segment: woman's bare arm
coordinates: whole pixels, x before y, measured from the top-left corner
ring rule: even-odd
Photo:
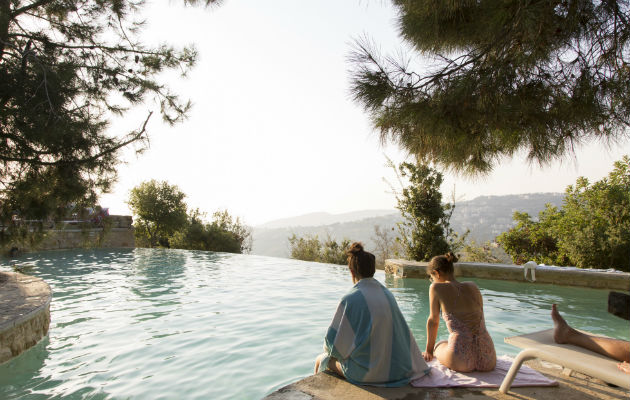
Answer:
[[[431,361],[433,358],[433,352],[437,336],[439,324],[440,303],[434,283],[432,284],[429,291],[430,313],[427,322],[427,340],[426,349],[423,356],[426,361]]]

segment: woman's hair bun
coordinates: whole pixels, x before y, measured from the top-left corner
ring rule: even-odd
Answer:
[[[355,242],[351,244],[347,251],[347,254],[350,255],[355,255],[363,251],[363,247],[362,243],[358,242]]]
[[[458,259],[454,253],[452,252],[448,252],[448,253],[444,255],[447,261],[451,263],[454,263],[458,261]]]

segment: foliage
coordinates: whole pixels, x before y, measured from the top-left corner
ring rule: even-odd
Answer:
[[[250,252],[252,244],[251,228],[245,225],[238,217],[234,218],[226,210],[214,212],[211,223],[204,222],[205,214],[198,209],[194,209],[187,213],[187,206],[184,201],[185,195],[177,186],[171,185],[164,181],[160,182],[153,180],[143,183],[131,190],[128,202],[136,218],[134,223],[136,242],[137,247],[153,247],[157,246],[195,250],[238,253]]]
[[[605,178],[590,185],[586,178],[579,178],[575,185],[567,187],[562,218],[556,228],[559,248],[579,267],[598,267],[609,268],[614,267],[630,271],[630,158],[626,155],[622,160],[615,162],[613,171]]]
[[[515,212],[513,216],[516,226],[498,236],[497,240],[512,258],[513,262],[519,265],[531,260],[546,264],[566,265],[570,262],[564,254],[559,250],[555,232],[555,228],[558,218],[561,214],[556,207],[547,205],[545,209],[539,213],[539,221],[537,222],[532,220],[529,214],[525,213]]]
[[[226,209],[222,211],[216,211],[213,215],[213,219],[211,224],[220,230],[227,232],[232,235],[239,245],[239,249],[238,253],[249,253],[252,248],[252,229],[243,223],[239,217],[233,218]]]
[[[49,234],[42,229],[41,222],[38,222],[33,224],[12,223],[0,230],[0,254],[5,255],[9,255],[12,249],[17,249],[17,251],[30,250],[37,249],[38,246]]]
[[[290,258],[306,261],[318,261],[321,250],[321,244],[317,235],[307,235],[300,237],[298,237],[294,234],[288,238],[290,249]]]
[[[630,272],[630,157],[624,156],[623,160],[615,162],[613,171],[605,178],[591,185],[585,177],[578,178],[575,185],[568,186],[562,210],[549,206],[541,212],[538,221],[533,221],[528,214],[515,213],[514,218],[517,224],[514,228],[501,234],[497,239],[516,263],[521,263],[531,259],[541,263],[563,265],[571,264],[581,267],[616,268]]]
[[[338,264],[342,265],[347,264],[347,259],[346,250],[350,244],[350,239],[343,239],[339,244],[329,236],[323,241],[322,246],[322,250],[320,254],[320,262],[334,264]]]
[[[492,252],[492,248],[491,243],[487,242],[480,246],[474,240],[469,243],[467,243],[461,248],[462,253],[459,257],[459,261],[466,262],[496,263],[500,263],[502,260],[494,255]]]
[[[139,244],[154,247],[159,244],[168,246],[168,238],[187,224],[187,207],[184,201],[185,195],[177,186],[169,184],[165,181],[150,180],[142,183],[130,191],[128,203],[134,215],[135,225],[135,234]]]
[[[291,258],[306,261],[310,261],[343,265],[347,263],[347,257],[345,253],[350,244],[350,239],[344,239],[339,243],[328,235],[325,240],[320,241],[317,235],[306,235],[299,237],[294,234],[288,238],[290,249]]]
[[[140,33],[143,23],[138,15],[145,2],[139,0],[2,0],[0,4],[0,187],[0,216],[6,222],[15,211],[25,218],[42,219],[71,202],[94,205],[98,192],[108,191],[116,176],[119,149],[132,144],[140,151],[144,148],[147,123],[153,112],[149,110],[145,119],[138,121],[138,129],[126,134],[107,133],[108,119],[114,115],[122,115],[131,108],[154,100],[159,106],[162,117],[168,124],[184,119],[191,103],[180,99],[161,80],[162,71],[177,70],[184,75],[194,64],[198,54],[192,46],[176,49],[166,44],[147,46],[141,40]],[[186,4],[211,3],[215,1],[183,0]]]
[[[404,221],[397,224],[400,237],[398,238],[408,259],[423,261],[428,261],[434,256],[456,250],[462,245],[468,232],[463,237],[459,237],[450,227],[450,219],[454,210],[454,203],[442,203],[442,196],[440,189],[443,178],[441,173],[428,165],[421,162],[400,164],[397,170],[390,160],[390,166],[395,169],[401,188],[400,192],[393,188],[397,201],[397,207],[403,217]],[[408,180],[408,186],[404,185],[403,180]]]
[[[395,257],[402,256],[403,250],[400,241],[396,240],[398,238],[395,234],[390,236],[390,229],[382,229],[380,225],[374,225],[374,234],[371,239],[375,244],[374,253],[376,260],[376,268],[384,268],[384,264],[385,260]],[[395,228],[391,227],[392,232]]]
[[[232,222],[232,218],[226,211],[214,213],[215,217],[211,223],[204,223],[202,214],[198,210],[194,210],[189,216],[188,222],[184,227],[173,234],[169,239],[169,243],[170,247],[192,250],[199,250],[236,253],[248,252],[251,248],[251,235],[249,232],[249,228],[241,224],[239,218]],[[226,219],[231,223],[228,227],[225,223]],[[216,217],[220,213],[220,218]]]
[[[412,56],[383,57],[369,39],[358,40],[351,58],[353,65],[352,90],[355,100],[361,103],[369,114],[383,141],[391,140],[417,156],[457,170],[469,173],[488,173],[504,156],[512,156],[518,151],[527,151],[528,159],[543,164],[571,152],[576,144],[595,138],[614,139],[628,137],[630,121],[630,93],[627,89],[630,76],[630,2],[626,0],[598,1],[594,0],[468,1],[392,0],[397,9],[400,34],[413,51]]]

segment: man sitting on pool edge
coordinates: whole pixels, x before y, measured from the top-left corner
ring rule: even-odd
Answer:
[[[400,310],[392,293],[373,277],[375,270],[375,258],[373,254],[364,251],[361,243],[354,242],[347,251],[349,268],[354,286],[341,300],[325,338],[324,351],[316,360],[315,372],[328,369],[345,378],[351,383],[392,387],[404,386],[413,380],[422,377],[430,371]]]

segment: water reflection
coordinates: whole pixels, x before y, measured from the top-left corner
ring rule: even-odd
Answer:
[[[93,385],[85,385],[80,387],[68,388],[67,380],[51,371],[51,353],[59,350],[51,344],[50,336],[45,336],[38,344],[23,353],[19,356],[1,365],[2,371],[0,375],[0,397],[4,399],[23,398],[25,392],[34,398],[51,398],[48,394],[50,389],[54,388],[58,391],[64,387],[68,389],[63,397],[67,399],[81,399],[85,398],[96,399],[112,398],[103,389]]]
[[[398,304],[412,330],[417,341],[422,350],[425,344],[426,336],[425,326],[429,313],[429,305],[428,290],[430,283],[427,279],[406,279],[395,277],[391,275],[385,275],[384,282],[385,286],[389,288],[395,296]],[[442,336],[448,334],[444,324],[440,324],[438,334]]]
[[[184,283],[181,279],[185,273],[187,257],[184,252],[176,251],[165,249],[135,249],[130,274],[133,278],[131,291],[140,298],[160,302],[166,295],[175,293],[183,287]]]

